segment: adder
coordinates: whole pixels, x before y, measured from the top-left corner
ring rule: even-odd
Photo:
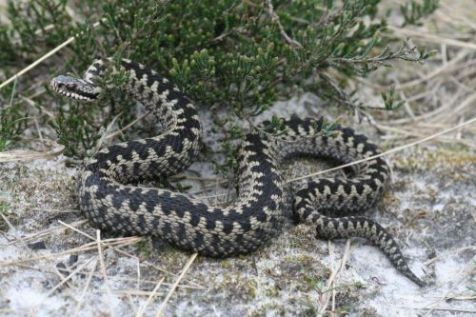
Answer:
[[[254,130],[245,136],[238,152],[238,196],[228,207],[215,207],[187,195],[166,189],[138,187],[132,184],[146,180],[167,178],[184,170],[196,159],[200,149],[201,124],[195,106],[189,98],[167,79],[145,66],[126,59],[116,62],[109,58],[95,59],[82,78],[61,75],[50,81],[54,91],[71,99],[90,102],[98,100],[103,90],[97,83],[107,71],[124,74],[127,79],[122,89],[133,98],[148,108],[165,127],[162,133],[152,137],[112,145],[99,151],[80,171],[77,186],[80,209],[96,227],[127,235],[147,235],[159,237],[180,248],[213,257],[225,257],[253,252],[280,231],[283,223],[283,181],[279,166],[283,160],[302,155],[331,158],[344,163],[370,157],[378,153],[377,147],[351,129],[337,126],[330,130],[324,128],[324,119],[301,119],[295,116],[284,121],[285,133],[274,137]],[[389,168],[382,158],[374,158],[356,166],[354,176],[313,179],[294,195],[294,214],[297,222],[316,225],[316,237],[326,239],[361,237],[369,240],[383,251],[398,271],[420,286],[425,284],[409,268],[394,238],[380,225],[371,219],[359,216],[331,217],[337,212],[353,213],[368,209],[380,199],[389,176]]]

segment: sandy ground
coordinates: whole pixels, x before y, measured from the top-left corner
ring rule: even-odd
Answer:
[[[474,300],[476,237],[474,226],[476,220],[475,203],[476,154],[465,150],[452,151],[435,146],[414,147],[392,156],[393,182],[380,205],[368,213],[395,234],[416,273],[435,284],[421,289],[397,273],[381,253],[364,241],[332,242],[320,241],[313,239],[314,229],[304,225],[295,227],[289,218],[283,234],[253,255],[223,260],[196,258],[165,308],[165,316],[263,316],[316,315],[319,311],[334,310],[337,316],[349,311],[356,316],[457,316],[476,311]],[[162,243],[148,239],[101,237],[102,243],[99,249],[95,230],[82,220],[73,194],[75,169],[65,167],[65,158],[60,156],[54,159],[5,164],[0,173],[1,190],[10,204],[3,217],[8,220],[2,227],[0,262],[0,306],[5,315],[58,316],[80,312],[81,316],[135,315],[144,307],[149,296],[154,296],[146,311],[148,316],[154,316],[190,256]],[[312,161],[301,161],[288,166],[286,175],[303,175],[320,169]],[[210,177],[207,163],[196,163],[191,169],[201,171],[203,177]],[[218,187],[214,193],[228,195],[230,190]],[[210,202],[224,201],[213,197]],[[274,111],[283,112],[279,106]]]
[[[257,252],[248,256],[221,260],[208,259],[179,251],[160,241],[137,237],[123,238],[100,234],[88,225],[80,213],[74,195],[76,168],[67,166],[68,160],[62,155],[40,153],[22,152],[0,153],[0,294],[0,316],[156,316],[160,312],[164,316],[476,316],[476,141],[476,125],[472,124],[385,157],[393,169],[392,181],[381,203],[366,214],[382,223],[397,238],[414,271],[432,284],[420,289],[398,273],[378,250],[362,240],[324,241],[314,239],[314,228],[305,225],[295,226],[291,220],[289,207],[284,211],[289,217],[282,234]],[[374,125],[358,124],[348,119],[348,124],[366,133],[385,150],[401,146],[463,123],[476,116],[475,68],[474,12],[464,9],[473,1],[461,1],[461,6],[448,7],[451,2],[443,0],[443,7],[424,27],[395,31],[402,38],[412,37],[415,43],[437,49],[436,55],[425,65],[397,64],[396,68],[380,70],[370,78],[354,83],[370,107],[382,107],[378,95],[390,81],[408,105],[403,116],[393,118],[376,112]],[[222,176],[213,174],[211,164],[199,161],[193,165],[184,182],[193,185],[191,192],[215,204],[221,204],[233,198],[232,186],[224,187]],[[304,116],[315,116],[316,109],[329,118],[339,117],[339,110],[326,108],[315,96],[305,95],[279,104],[255,120],[260,121],[274,113],[287,117],[292,111]],[[301,160],[285,166],[286,179],[321,170],[327,167],[312,160]],[[204,141],[213,147],[216,137],[206,132]],[[209,116],[203,112],[200,117],[206,126]],[[291,183],[289,193],[300,184]]]

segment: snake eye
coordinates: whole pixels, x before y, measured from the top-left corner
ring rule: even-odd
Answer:
[[[70,89],[72,90],[77,88],[77,84],[75,83],[68,83],[67,85],[66,83],[66,88]]]

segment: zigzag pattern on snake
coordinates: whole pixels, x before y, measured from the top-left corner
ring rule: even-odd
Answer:
[[[250,132],[244,139],[239,149],[238,196],[232,204],[224,208],[215,207],[181,193],[159,188],[147,188],[130,185],[145,180],[166,178],[185,170],[199,154],[201,127],[197,111],[188,97],[166,79],[144,66],[125,59],[118,64],[111,59],[96,59],[86,72],[83,79],[67,76],[58,76],[50,82],[54,90],[60,94],[80,101],[96,101],[103,91],[97,83],[107,70],[124,73],[127,79],[123,90],[149,109],[165,127],[164,132],[154,137],[117,144],[100,150],[80,172],[77,188],[81,210],[96,227],[124,234],[149,235],[159,237],[183,249],[214,257],[224,257],[252,252],[279,233],[283,222],[283,182],[279,168],[283,160],[302,155],[331,158],[344,163],[378,154],[377,147],[349,128],[336,127],[330,131],[323,131],[323,120],[301,119],[294,116],[284,122],[286,133],[280,136],[271,136],[258,132]],[[356,166],[353,178],[338,177],[314,179],[295,194],[294,213],[297,222],[311,223],[316,226],[316,237],[326,239],[360,237],[368,239],[381,249],[399,271],[420,286],[425,284],[412,273],[392,236],[376,222],[364,217],[327,217],[322,211],[358,212],[370,208],[381,196],[389,174],[388,166],[380,157]]]

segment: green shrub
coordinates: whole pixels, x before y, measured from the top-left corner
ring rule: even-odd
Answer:
[[[215,125],[209,129],[224,132],[223,151],[230,154],[230,141],[244,134],[233,122],[238,118],[250,118],[271,107],[276,100],[286,98],[302,92],[313,92],[333,104],[348,106],[358,110],[361,103],[344,90],[349,77],[363,76],[392,60],[422,61],[428,54],[405,48],[404,44],[396,45],[382,35],[386,27],[385,18],[377,15],[380,0],[302,0],[288,1],[184,0],[170,1],[142,0],[75,1],[75,7],[68,7],[65,0],[31,0],[27,4],[17,1],[9,1],[8,14],[11,24],[0,26],[0,46],[7,48],[0,52],[1,67],[6,75],[14,74],[19,65],[27,65],[71,36],[78,37],[72,44],[20,79],[21,88],[40,83],[46,87],[50,78],[59,73],[71,72],[80,75],[95,56],[126,57],[150,66],[175,82],[202,108],[225,110],[226,118],[215,117]],[[74,107],[49,110],[60,113],[55,121],[44,120],[59,132],[60,140],[66,147],[66,154],[81,157],[94,147],[99,128],[106,125],[108,120],[120,113],[119,125],[124,126],[133,120],[132,107],[110,110],[104,115],[104,104],[88,107],[88,111],[80,111]],[[409,23],[416,23],[431,11],[429,7],[438,1],[425,1],[425,11],[415,4],[402,7]],[[58,98],[48,93],[36,97],[36,102],[46,108]],[[388,109],[395,109],[401,102],[391,96],[384,101]]]

